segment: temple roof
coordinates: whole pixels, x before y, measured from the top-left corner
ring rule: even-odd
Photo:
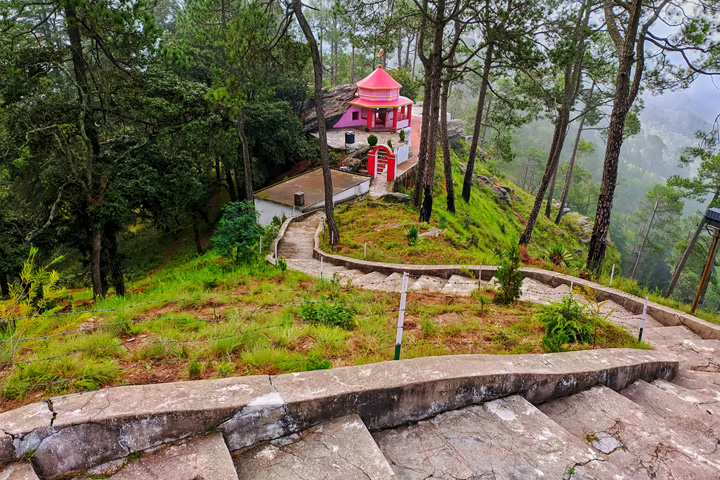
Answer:
[[[388,90],[401,88],[403,86],[395,80],[379,65],[378,68],[361,80],[357,82],[357,86],[366,89]]]
[[[398,98],[387,100],[374,100],[363,98],[357,97],[347,103],[363,107],[374,108],[381,108],[400,107],[406,105],[412,104],[414,102],[407,97],[401,96],[396,97]]]

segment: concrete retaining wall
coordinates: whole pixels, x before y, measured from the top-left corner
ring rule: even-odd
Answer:
[[[184,438],[200,435],[214,429],[221,431],[230,449],[234,450],[299,431],[326,420],[356,412],[371,429],[388,428],[430,417],[442,412],[514,394],[520,394],[535,404],[572,394],[600,383],[618,391],[636,380],[672,379],[679,365],[670,353],[625,349],[600,350],[538,355],[495,356],[491,355],[466,355],[422,358],[275,376],[254,376],[138,386],[119,386],[88,393],[71,395],[29,405],[0,415],[0,463],[31,456],[35,469],[45,478],[55,478],[84,470],[102,463]]]

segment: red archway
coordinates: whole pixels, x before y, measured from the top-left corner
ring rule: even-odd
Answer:
[[[385,145],[378,145],[368,153],[368,173],[374,178],[379,175],[380,175],[385,171],[387,171],[387,180],[390,181],[394,180],[396,167],[395,162],[395,156],[391,150]],[[377,159],[377,152],[382,149],[385,155],[379,159]]]

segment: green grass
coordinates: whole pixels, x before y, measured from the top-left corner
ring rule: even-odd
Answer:
[[[16,339],[25,339],[22,343],[0,344],[0,361],[12,364],[0,366],[0,387],[3,393],[1,410],[49,396],[92,390],[111,385],[152,383],[235,375],[274,374],[392,360],[400,295],[351,288],[336,283],[314,279],[295,271],[284,272],[263,262],[247,265],[237,265],[211,252],[154,270],[148,276],[129,282],[127,297],[111,296],[92,305],[82,301],[90,295],[86,290],[73,290],[62,302],[67,315],[19,320]],[[485,292],[485,306],[475,297],[448,299],[445,295],[412,293],[408,296],[402,358],[435,355],[474,353],[541,353],[542,326],[534,320],[535,306],[521,303],[503,307],[491,304],[492,292]],[[345,310],[352,305],[355,323],[336,325],[303,318],[303,303],[325,301],[329,306],[341,298],[346,300]],[[620,331],[600,346],[632,345],[626,334]],[[73,304],[82,311],[72,311]]]
[[[497,200],[491,188],[473,185],[470,202],[466,204],[460,197],[463,177],[458,165],[459,159],[454,158],[453,175],[455,182],[456,214],[447,212],[447,197],[443,181],[436,181],[433,214],[429,223],[418,223],[418,211],[410,207],[398,205],[377,206],[377,202],[363,202],[339,209],[336,216],[341,234],[341,244],[334,248],[335,252],[355,258],[363,259],[365,246],[367,242],[367,260],[395,263],[476,265],[496,263],[497,250],[518,239],[532,208],[534,197],[507,180],[498,178],[496,182],[514,189],[515,198],[509,206]],[[544,208],[537,221],[528,250],[531,257],[538,257],[546,250],[558,244],[570,252],[574,249],[587,250],[587,246],[580,242],[581,233],[573,223],[578,215],[566,214],[558,227],[544,215]],[[418,228],[421,234],[432,228],[440,228],[444,233],[437,238],[419,236],[417,243],[407,237],[411,228]],[[583,260],[576,256],[571,269],[563,268],[569,273],[577,273]],[[617,251],[611,246],[608,250],[608,262],[616,261]],[[533,261],[533,266],[551,268],[549,262]],[[476,170],[477,174],[490,176],[481,163]],[[322,238],[322,248],[330,252],[329,238]],[[438,165],[437,176],[442,167]]]

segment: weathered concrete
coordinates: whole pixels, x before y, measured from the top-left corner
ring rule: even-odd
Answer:
[[[457,275],[452,275],[442,289],[441,293],[450,295],[467,296],[471,294],[471,292],[477,289],[479,285],[478,280],[463,276]]]
[[[142,455],[136,460],[130,462],[116,474],[108,477],[112,480],[234,480],[238,479],[229,451],[224,442],[222,435],[216,434],[175,443]],[[79,477],[75,480],[89,480],[89,477]]]
[[[605,387],[599,386],[569,397],[557,399],[539,406],[540,410],[565,429],[597,450],[598,455],[621,468],[627,479],[692,480],[703,478],[716,478],[720,476],[716,463],[695,451],[661,418],[646,411],[629,399]]]
[[[32,467],[29,463],[19,463],[10,465],[0,470],[0,480],[40,480]]]
[[[431,276],[423,275],[414,282],[409,288],[410,291],[422,291],[437,292],[441,291],[445,284],[447,283],[446,280]]]
[[[268,442],[234,454],[234,461],[240,480],[312,480],[321,478],[331,480],[359,479],[382,480],[396,477],[390,466],[360,418],[353,414],[341,418],[329,421],[300,433]]]
[[[373,436],[400,479],[415,480],[432,479],[535,479],[539,478],[608,479],[621,474],[612,464],[602,462],[592,449],[560,427],[522,397],[512,396],[482,404],[444,413],[427,421],[377,433]]]
[[[25,453],[35,450],[43,439],[52,433],[53,412],[47,402],[37,402],[0,414],[0,460],[0,464],[13,462],[22,458]]]
[[[56,416],[50,432],[38,444],[33,457],[33,462],[41,475],[47,477],[82,471],[93,466],[140,451],[176,440],[201,434],[248,408],[253,402],[275,392],[267,376],[222,378],[205,382],[193,381],[137,386],[117,387],[52,399]],[[244,427],[255,431],[261,427],[252,421],[263,418],[247,417]],[[15,452],[22,455],[27,448]]]
[[[352,412],[357,412],[370,429],[386,428],[430,417],[444,411],[451,410],[513,394],[519,394],[535,403],[577,392],[594,385],[603,384],[619,391],[636,379],[673,378],[677,363],[673,357],[658,352],[624,349],[609,349],[557,354],[500,356],[486,355],[465,355],[423,358],[285,375],[274,377],[273,384],[285,401],[288,412],[303,428]]]
[[[705,372],[693,371],[683,367],[680,367],[676,376],[673,380],[674,384],[703,394],[707,397],[720,401],[720,374],[713,372]]]

